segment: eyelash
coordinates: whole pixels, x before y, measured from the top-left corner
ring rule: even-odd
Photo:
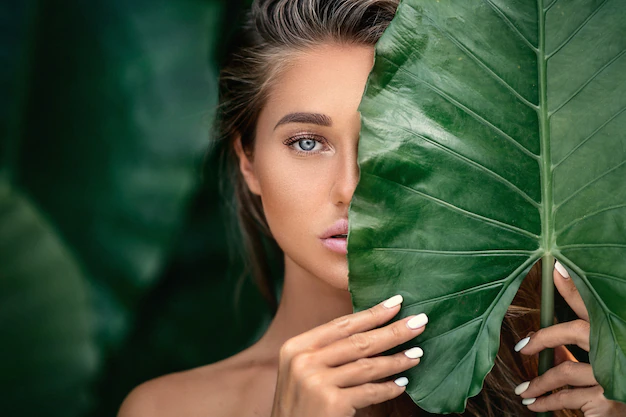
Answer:
[[[327,149],[327,141],[322,137],[314,135],[310,135],[302,134],[304,135],[299,135],[291,137],[284,141],[283,143],[293,149],[294,152],[298,155],[305,156],[309,156],[321,153]],[[320,150],[316,151],[303,151],[296,149],[292,145],[302,140],[312,140],[320,143],[325,146],[325,149]]]

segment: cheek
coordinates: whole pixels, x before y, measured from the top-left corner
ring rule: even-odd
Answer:
[[[297,237],[301,233],[292,233],[297,230],[301,232],[307,229],[311,229],[315,221],[315,213],[319,211],[323,204],[324,186],[325,180],[319,173],[319,164],[313,164],[308,161],[287,160],[287,161],[274,160],[270,163],[261,165],[258,176],[261,188],[262,198],[265,214],[271,229],[277,239],[282,240],[293,235]]]

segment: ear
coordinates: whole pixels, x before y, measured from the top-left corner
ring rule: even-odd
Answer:
[[[238,134],[235,139],[234,146],[235,151],[239,161],[239,168],[249,189],[252,193],[261,196],[261,189],[254,168],[253,162],[251,162],[243,149],[241,141],[241,136]]]

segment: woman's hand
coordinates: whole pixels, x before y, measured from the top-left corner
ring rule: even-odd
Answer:
[[[603,389],[596,380],[590,364],[579,363],[564,345],[574,344],[589,352],[589,338],[590,332],[588,312],[579,293],[564,267],[557,261],[553,275],[555,285],[562,296],[580,319],[545,328],[520,341],[514,349],[525,355],[533,355],[547,348],[555,348],[555,360],[556,366],[533,380],[520,384],[515,391],[531,411],[540,412],[567,409],[581,409],[586,417],[611,417],[626,416],[626,404],[608,400],[603,395]],[[540,396],[568,385],[573,388],[566,388],[546,396]]]
[[[418,364],[422,353],[420,347],[388,356],[375,356],[412,339],[423,332],[427,319],[425,313],[405,318],[381,328],[377,328],[392,319],[399,311],[402,297],[398,295],[367,310],[335,319],[289,340],[283,346],[280,352],[278,378],[272,413],[272,417],[350,417],[355,415],[356,410],[395,398],[403,393],[408,380],[402,377],[392,381],[378,381],[406,370]]]

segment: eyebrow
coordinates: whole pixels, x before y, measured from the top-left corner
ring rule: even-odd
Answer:
[[[314,124],[324,126],[332,126],[332,120],[328,115],[317,113],[297,112],[295,113],[290,113],[284,116],[279,120],[274,129],[275,130],[278,126],[289,123],[301,123]]]

